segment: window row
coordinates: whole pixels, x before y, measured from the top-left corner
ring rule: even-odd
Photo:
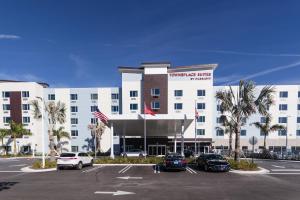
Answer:
[[[30,123],[30,117],[25,116],[27,117],[22,117],[22,123],[26,124]],[[3,123],[10,123],[11,121],[11,117],[3,117]]]
[[[97,93],[93,93],[91,94],[90,95],[90,99],[93,100],[98,100],[98,95]],[[119,98],[119,94],[117,93],[112,93],[111,95],[111,99],[116,100],[120,99]],[[70,94],[70,100],[74,100],[72,101],[78,100],[78,94]],[[55,100],[55,94],[48,94],[48,100]]]
[[[10,97],[10,93],[12,92],[7,91],[3,91],[2,93],[2,97],[5,98],[9,98]],[[22,91],[21,94],[23,98],[28,98],[29,96],[29,91]]]

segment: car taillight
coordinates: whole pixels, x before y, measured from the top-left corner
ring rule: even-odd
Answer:
[[[172,161],[167,161],[169,160],[165,161],[166,164],[170,164],[171,162]]]
[[[184,164],[187,164],[187,161],[186,160],[182,160],[183,165]]]

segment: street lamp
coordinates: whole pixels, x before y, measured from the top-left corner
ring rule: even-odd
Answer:
[[[290,117],[293,117],[289,115],[287,117],[286,133],[286,146],[285,144],[286,148],[286,156],[288,152],[288,122]]]
[[[45,148],[44,133],[44,105],[43,107],[44,103],[43,98],[41,97],[37,97],[39,96],[35,97],[40,100],[42,105],[41,115],[42,121],[42,168],[45,168],[45,150],[44,146]]]

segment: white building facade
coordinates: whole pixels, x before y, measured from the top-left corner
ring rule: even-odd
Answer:
[[[64,151],[92,151],[95,144],[87,125],[97,123],[97,119],[94,118],[93,113],[97,108],[109,118],[109,124],[101,138],[101,152],[110,152],[112,140],[114,144],[114,150],[116,154],[124,150],[133,149],[146,149],[149,155],[163,155],[168,152],[178,151],[182,149],[190,149],[205,153],[209,148],[228,149],[228,135],[215,127],[222,127],[219,121],[218,103],[215,98],[215,92],[228,86],[213,86],[213,74],[218,64],[171,67],[170,63],[142,63],[140,67],[119,67],[123,86],[114,88],[52,88],[44,83],[8,81],[6,80],[0,81],[0,128],[8,129],[10,119],[22,124],[33,134],[29,136],[25,136],[17,139],[17,151],[29,151],[42,152],[42,134],[44,134],[46,150],[48,151],[47,119],[39,120],[33,118],[31,102],[41,97],[46,101],[63,102],[67,109],[65,124],[57,124],[55,128],[64,127],[64,131],[70,132],[71,140],[66,140],[63,147]],[[279,123],[287,127],[287,131],[272,132],[267,138],[267,147],[274,151],[283,151],[287,148],[296,151],[300,151],[300,85],[277,85],[274,96],[275,104],[270,107],[273,123]],[[251,136],[255,136],[259,139],[255,149],[263,148],[263,137],[258,129],[251,125],[251,123],[265,120],[258,113],[248,119],[246,125],[242,128],[241,143],[241,148],[245,150],[251,147],[248,141]],[[9,152],[13,152],[13,142],[9,136],[4,139],[4,144]],[[156,112],[154,116],[144,114],[144,105]],[[195,120],[196,110],[199,117]],[[264,86],[258,86],[257,92]],[[44,122],[44,130],[41,129]]]

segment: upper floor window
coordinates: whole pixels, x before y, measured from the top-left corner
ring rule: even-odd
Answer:
[[[119,98],[119,94],[117,93],[112,93],[111,95],[111,99],[116,100],[120,99]]]
[[[261,123],[266,123],[266,117],[261,117],[260,120]]]
[[[246,130],[242,129],[240,133],[241,136],[246,136]]]
[[[48,94],[48,100],[55,100],[55,94]]]
[[[219,103],[217,106],[217,111],[221,111],[221,105]]]
[[[260,132],[260,136],[265,136],[265,132],[261,131]],[[267,135],[268,137],[268,132]]]
[[[197,122],[199,122],[204,123],[205,121],[205,116],[200,116],[197,118]]]
[[[158,101],[152,101],[151,104],[151,109],[155,110],[160,109],[160,102]]]
[[[76,94],[70,94],[70,99],[73,100],[78,100],[78,95]]]
[[[71,110],[70,108],[71,112],[74,112],[72,113],[77,112],[78,112],[78,107],[76,106],[71,106]]]
[[[197,103],[197,109],[201,110],[202,108],[202,110],[205,109],[205,103]]]
[[[98,120],[98,118],[91,118],[91,124],[97,124]]]
[[[29,91],[22,91],[22,97],[29,97]]]
[[[10,96],[10,92],[3,91],[2,93],[2,97],[5,98],[9,98]]]
[[[130,110],[138,110],[138,104],[130,104]]]
[[[119,106],[111,106],[111,112],[115,113],[118,112],[119,112]]]
[[[288,96],[288,92],[286,91],[280,91],[279,95],[281,99],[282,98],[287,98]]]
[[[286,104],[279,104],[279,110],[287,110],[288,109],[288,105]]]
[[[300,130],[296,130],[296,136],[300,136]]]
[[[181,103],[175,103],[174,105],[174,109],[177,110],[182,110],[183,106],[183,104]]]
[[[151,96],[160,96],[160,89],[156,88],[152,88],[151,91]]]
[[[278,130],[278,136],[286,136],[286,130],[282,129],[283,130]]]
[[[71,124],[78,124],[78,118],[71,118]]]
[[[298,98],[300,98],[300,91],[298,91]]]
[[[206,90],[197,90],[197,96],[206,96],[205,91]]]
[[[22,104],[22,110],[30,110],[30,104]]]
[[[78,146],[71,146],[71,152],[78,152],[79,149]]]
[[[10,104],[3,104],[3,110],[6,111],[10,110]]]
[[[297,110],[300,110],[300,104],[297,105]]]
[[[23,117],[23,123],[30,123],[30,117]]]
[[[300,117],[297,117],[297,123],[300,123]]]
[[[134,90],[130,91],[130,97],[138,97],[138,92],[139,91]]]
[[[3,117],[3,123],[10,123],[11,121],[11,117]]]
[[[278,123],[287,123],[287,117],[279,117],[278,119]]]
[[[225,130],[220,129],[216,130],[216,136],[224,136],[224,131]]]
[[[175,90],[174,92],[174,96],[177,97],[182,97],[183,95],[183,91],[181,90]]]
[[[73,137],[77,137],[78,135],[78,130],[71,130],[71,136]]]
[[[96,112],[98,107],[96,106],[91,106],[91,112]]]
[[[197,129],[197,135],[205,135],[205,129]]]
[[[98,100],[98,94],[96,93],[92,93],[91,96],[91,100]]]

